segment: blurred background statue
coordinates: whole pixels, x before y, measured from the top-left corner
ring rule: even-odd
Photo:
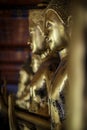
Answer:
[[[33,21],[31,21],[30,28],[30,41],[31,55],[27,60],[25,64],[23,66],[19,73],[20,77],[19,75],[19,80],[18,89],[17,96],[18,100],[16,101],[17,105],[18,103],[20,107],[20,104],[22,108],[24,108],[26,107],[22,104],[21,103],[23,96],[25,96],[25,91],[27,91],[27,87],[30,83],[34,75],[37,71],[45,56],[43,53],[43,51],[45,48],[44,39],[45,37],[42,29],[43,23],[43,21],[39,21],[36,25]]]
[[[29,26],[30,39],[29,43],[31,50],[31,54],[30,56],[25,63],[19,73],[20,74],[19,79],[18,89],[17,96],[16,105],[20,108],[27,110],[29,109],[29,100],[26,100],[26,92],[28,92],[29,94],[28,87],[28,86],[31,82],[33,78],[33,77],[39,68],[41,63],[45,60],[44,59],[46,56],[48,52],[45,52],[46,50],[44,42],[45,36],[43,30],[43,23],[42,18],[43,17],[39,16],[39,20],[36,24],[31,18],[31,21],[29,23],[30,28]],[[19,124],[20,128],[24,130],[24,129],[28,129],[32,127],[33,127],[34,130],[35,128],[35,126],[29,123],[29,124],[24,123],[20,121]]]

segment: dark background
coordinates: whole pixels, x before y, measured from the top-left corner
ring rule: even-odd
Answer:
[[[49,0],[21,0],[0,0],[0,80],[4,80],[6,82],[7,88],[10,90],[8,91],[12,91],[16,92],[17,90],[18,79],[19,73],[18,73],[21,67],[28,57],[30,53],[30,49],[28,44],[27,43],[29,40],[29,23],[28,19],[29,15],[29,10],[32,9],[41,9],[46,8],[47,5]]]

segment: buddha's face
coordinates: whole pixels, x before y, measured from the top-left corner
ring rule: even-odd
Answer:
[[[45,46],[44,41],[44,34],[40,26],[38,25],[35,26],[31,28],[30,28],[31,42],[31,49],[33,53],[38,53],[38,52],[43,50],[44,48],[44,44]]]
[[[51,10],[47,12],[45,16],[45,32],[47,37],[46,40],[47,48],[49,48],[51,50],[57,49],[57,48],[61,49],[63,45],[63,41],[65,38],[65,31],[64,26],[60,19],[58,17],[56,13]]]

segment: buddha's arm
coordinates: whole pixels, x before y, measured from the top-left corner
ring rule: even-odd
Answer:
[[[33,78],[33,79],[30,85],[30,94],[33,100],[36,100],[34,101],[39,102],[41,99],[39,93],[37,95],[36,92],[38,92],[40,91],[40,89],[44,88],[46,84],[46,80],[47,78],[46,74],[48,70],[48,67],[43,65],[42,65],[38,71]]]
[[[56,75],[52,85],[50,86],[52,86],[51,91],[51,98],[55,99],[58,98],[59,94],[63,89],[66,83],[67,79],[67,63],[66,59],[63,59],[60,64],[56,72]]]
[[[42,65],[36,73],[33,78],[30,84],[30,86],[34,86],[38,85],[41,81],[45,79],[46,78],[45,74],[46,76],[47,66],[43,65]]]
[[[38,71],[33,78],[32,83],[31,81],[30,87],[38,89],[44,86],[44,83],[46,85],[48,93],[49,93],[50,82],[51,82],[53,76],[58,65],[58,59],[56,58],[57,59],[54,58],[53,60],[49,59],[43,64],[42,65],[39,69]]]

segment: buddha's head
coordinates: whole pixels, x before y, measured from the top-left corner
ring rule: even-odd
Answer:
[[[34,22],[30,28],[30,32],[31,46],[30,44],[32,52],[33,53],[38,54],[43,52],[45,48],[44,40],[45,38],[43,30],[43,21],[39,21],[36,25]]]
[[[48,47],[51,51],[56,50],[60,50],[66,47],[67,45],[67,41],[68,37],[66,31],[68,18],[69,16],[69,14],[67,10],[68,6],[68,4],[66,0],[52,0],[48,6],[47,10],[46,8],[45,17],[45,27],[46,39],[46,43],[47,49]]]

